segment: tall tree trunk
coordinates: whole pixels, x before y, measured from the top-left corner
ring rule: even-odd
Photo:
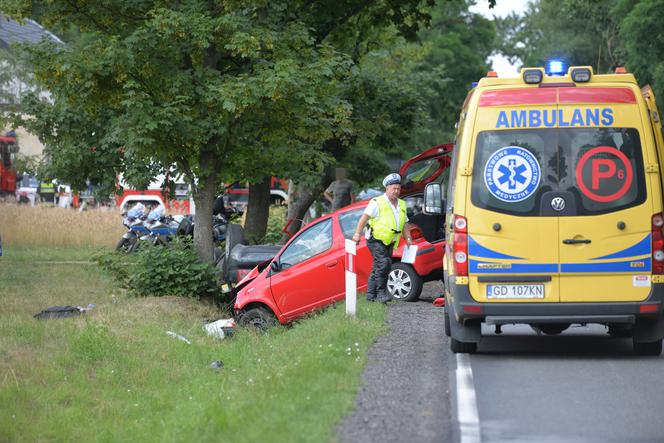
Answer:
[[[246,221],[244,226],[245,230],[245,238],[251,243],[258,243],[265,237],[266,233],[269,214],[270,196],[270,176],[266,176],[258,183],[249,183],[249,189],[248,204],[246,214]]]
[[[287,219],[290,223],[287,230],[291,235],[284,234],[278,243],[282,244],[286,243],[302,226],[303,220],[307,211],[311,205],[321,194],[327,181],[324,176],[315,186],[302,183],[295,184],[291,181],[289,184],[288,201],[288,214]]]
[[[197,190],[193,197],[196,205],[196,212],[194,218],[195,225],[194,234],[194,242],[199,259],[203,262],[214,264],[214,242],[212,228],[212,222],[213,208],[218,182],[218,177],[215,158],[213,154],[201,155],[201,164],[205,164],[210,165],[211,170],[207,175],[199,177],[199,181],[197,186]]]

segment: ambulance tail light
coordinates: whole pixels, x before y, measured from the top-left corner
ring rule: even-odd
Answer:
[[[661,213],[652,216],[652,231],[651,235],[652,241],[652,274],[660,275],[664,274],[664,235],[662,229],[664,226],[664,218]]]
[[[458,215],[454,215],[453,220],[453,242],[452,246],[453,258],[454,274],[457,276],[468,276],[468,245],[467,222],[466,218]]]

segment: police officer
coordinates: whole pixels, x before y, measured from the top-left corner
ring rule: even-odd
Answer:
[[[55,187],[51,179],[47,177],[39,183],[38,193],[41,198],[41,202],[51,203],[55,204]]]
[[[409,246],[412,242],[410,227],[407,216],[405,201],[398,198],[401,188],[400,184],[401,178],[399,174],[394,173],[389,175],[382,181],[386,193],[371,200],[359,220],[354,234],[352,238],[356,243],[360,241],[362,231],[368,222],[370,228],[366,235],[368,247],[371,253],[373,261],[372,269],[368,283],[366,297],[368,301],[377,300],[384,303],[391,300],[391,296],[387,290],[387,282],[392,262],[392,255],[393,247],[399,243],[402,232]]]

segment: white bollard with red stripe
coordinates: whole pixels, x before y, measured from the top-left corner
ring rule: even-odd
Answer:
[[[357,290],[356,263],[356,244],[353,240],[347,239],[345,241],[345,278],[346,300],[346,315],[355,316],[356,312]]]

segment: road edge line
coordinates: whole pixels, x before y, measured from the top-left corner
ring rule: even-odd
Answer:
[[[478,412],[474,387],[472,370],[469,355],[460,353],[455,355],[457,363],[456,372],[457,410],[457,419],[459,424],[460,440],[461,443],[477,443],[481,442],[481,437]]]

